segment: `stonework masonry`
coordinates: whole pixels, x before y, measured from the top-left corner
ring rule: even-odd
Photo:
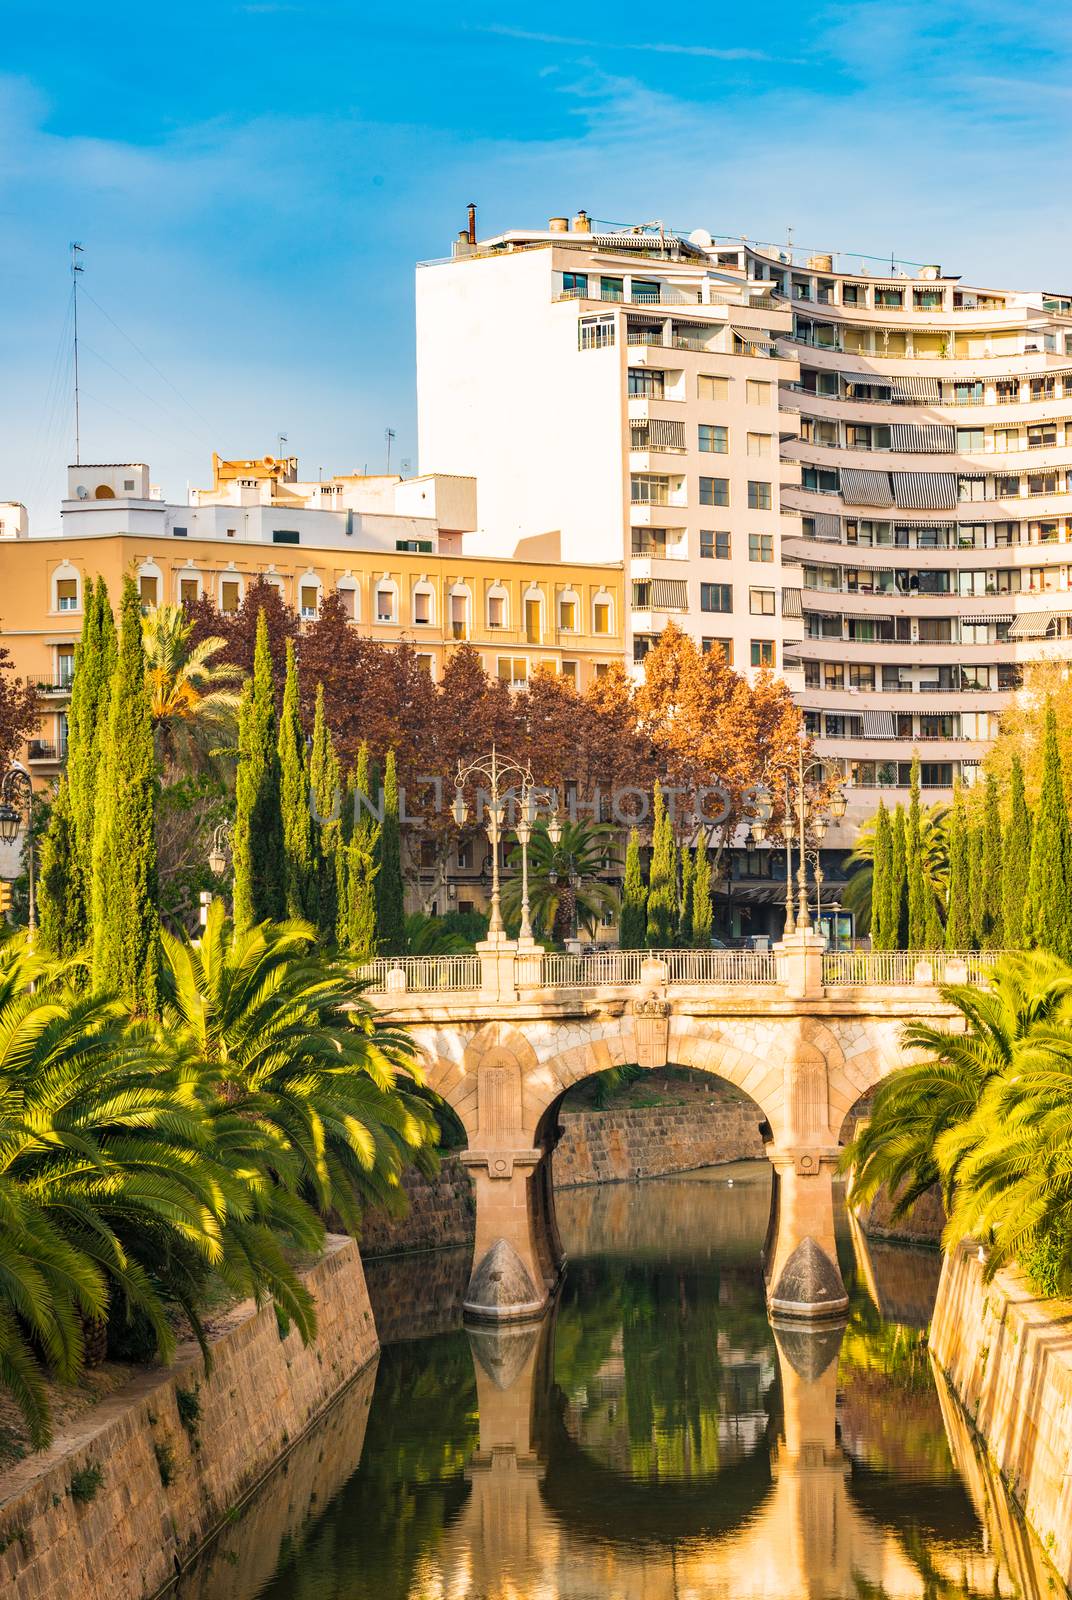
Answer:
[[[361,1255],[366,1262],[377,1257],[415,1251],[424,1251],[471,1244],[475,1225],[475,1206],[471,1179],[455,1155],[442,1158],[439,1171],[434,1177],[428,1177],[414,1169],[406,1169],[401,1182],[409,1205],[403,1217],[393,1217],[382,1211],[371,1211],[364,1217],[361,1238]]]
[[[326,1408],[377,1355],[378,1343],[359,1253],[353,1240],[329,1235],[326,1250],[305,1279],[317,1300],[318,1338],[306,1348],[295,1329],[281,1338],[274,1308],[246,1302],[229,1313],[213,1345],[213,1366],[207,1377],[197,1346],[184,1347],[170,1369],[148,1371],[71,1424],[48,1449],[19,1463],[0,1478],[0,1584],[5,1600],[145,1600],[165,1586]],[[76,1474],[94,1475],[101,1471],[96,1491],[81,1500],[71,1493]],[[179,1409],[181,1392],[197,1396],[198,1417],[184,1426]]]
[[[554,1151],[552,1167],[555,1189],[679,1173],[740,1159],[764,1158],[765,1152],[759,1129],[761,1114],[752,1101],[733,1096],[718,1087],[709,1097],[692,1096],[689,1104],[566,1113],[561,1114],[562,1136]]]
[[[945,1258],[931,1331],[931,1349],[990,1458],[1065,1585],[1072,1586],[1072,1473],[1068,1472],[1072,1445],[1072,1301],[1040,1301],[1020,1272],[1003,1271],[987,1286],[976,1246],[966,1241]]]

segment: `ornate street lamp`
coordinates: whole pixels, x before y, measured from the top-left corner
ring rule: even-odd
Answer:
[[[493,745],[491,754],[464,765],[459,760],[452,814],[459,828],[465,825],[468,814],[464,791],[466,785],[479,778],[488,785],[485,824],[492,855],[492,895],[488,934],[489,942],[500,943],[506,938],[501,914],[499,851],[506,821],[506,804],[509,790],[517,786],[520,790],[519,828],[518,837],[522,845],[522,938],[532,939],[529,910],[527,846],[531,833],[534,786],[531,770],[510,760],[502,760]]]
[[[35,850],[33,834],[33,816],[34,794],[32,780],[28,771],[21,763],[14,762],[0,781],[0,839],[7,844],[14,844],[24,822],[27,834],[28,894],[28,934],[32,942],[36,929],[36,901]]]
[[[823,763],[818,759],[805,763],[804,756],[805,738],[802,734],[798,746],[798,763],[795,807],[789,772],[785,773],[781,835],[786,858],[785,918],[782,937],[811,930],[812,922],[808,905],[806,840],[809,827],[818,847],[826,833],[828,820],[838,821],[846,814],[847,802],[840,786],[827,796],[822,807],[809,800],[805,781],[815,773],[821,771]],[[820,916],[822,873],[819,851],[817,847],[811,854],[815,862],[816,896],[816,923]],[[793,853],[799,843],[799,866],[797,904],[794,909],[793,874]],[[765,820],[761,828],[753,824],[752,830],[758,843],[766,837]]]
[[[218,878],[224,876],[229,862],[229,855],[233,831],[232,824],[226,820],[217,825],[214,831],[212,844],[207,859],[208,866],[213,875]]]

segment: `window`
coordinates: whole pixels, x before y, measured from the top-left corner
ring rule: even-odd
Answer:
[[[714,531],[700,530],[700,557],[707,559],[731,559],[731,534],[727,531]]]
[[[853,305],[864,304],[866,300],[866,291],[861,285],[845,283],[842,287],[842,303],[846,305]]]
[[[124,492],[133,492],[135,488],[135,481],[131,479],[124,479],[123,484]]]
[[[749,533],[749,561],[771,563],[774,559],[774,536],[770,534],[759,534]]]
[[[506,618],[506,599],[504,595],[489,595],[487,603],[488,613],[488,628],[496,629],[504,627]]]
[[[143,607],[155,607],[158,602],[158,580],[156,575],[143,575],[139,576],[139,597]]]
[[[586,297],[588,288],[587,274],[567,271],[563,275],[563,293],[568,296],[577,297]]]
[[[776,614],[775,605],[775,593],[774,589],[750,588],[749,593],[749,604],[750,614],[772,616]]]
[[[571,682],[575,688],[578,680],[578,662],[574,660],[567,660],[563,659],[561,666],[561,676]]]
[[[719,477],[705,477],[701,476],[699,482],[699,501],[701,505],[706,506],[729,507],[729,479]]]
[[[704,400],[727,401],[729,393],[729,379],[725,377],[712,375],[700,374],[697,378],[697,398]]]
[[[540,598],[526,598],[524,604],[525,630],[526,643],[539,643],[542,636],[542,606]]]
[[[593,630],[595,634],[609,634],[611,630],[611,601],[598,599],[594,602],[593,615],[594,619]]]
[[[433,544],[431,540],[409,539],[405,540],[396,540],[395,547],[397,551],[412,553],[433,553]]]
[[[56,588],[57,605],[56,609],[60,611],[73,611],[78,609],[78,580],[74,578],[57,579]]]
[[[1057,442],[1057,435],[1056,424],[1050,423],[1028,427],[1027,445],[1029,449],[1049,447],[1055,446]]]
[[[187,527],[174,526],[173,531],[173,537],[187,537]]]
[[[957,428],[956,435],[957,452],[961,454],[970,453],[981,453],[984,449],[985,433],[983,428]]]
[[[765,380],[747,379],[746,384],[746,400],[748,404],[769,406],[771,402],[772,383]]]
[[[576,632],[578,628],[578,610],[577,601],[572,598],[560,598],[559,605],[559,627],[561,631]]]
[[[765,458],[771,456],[772,435],[748,432],[746,436],[746,452],[749,457]]]
[[[198,578],[180,577],[179,584],[179,604],[185,606],[193,606],[198,602],[200,586]]]
[[[632,284],[632,299],[634,303],[649,304],[659,304],[661,299],[661,283],[657,280],[644,280],[633,277]]]
[[[981,477],[975,478],[960,477],[958,481],[958,498],[960,503],[966,503],[974,501],[982,501],[985,497],[985,479]]]
[[[770,510],[772,506],[771,484],[767,482],[750,480],[748,484],[748,508],[758,510]]]
[[[272,543],[280,545],[298,545],[300,541],[299,531],[277,528],[272,530]]]
[[[221,584],[221,611],[226,614],[233,614],[238,611],[240,603],[241,586],[239,580],[224,580]]]
[[[66,687],[71,684],[74,673],[74,657],[75,651],[73,645],[62,645],[57,648],[56,665],[56,680],[57,686]]]
[[[621,277],[607,276],[601,276],[600,283],[600,298],[605,301],[622,301],[624,296],[624,282]]]
[[[527,682],[528,674],[528,667],[527,658],[521,657],[499,657],[497,663],[497,675],[500,680],[513,685],[522,685]]]
[[[722,425],[699,424],[699,451],[707,453],[728,453],[728,429]]]
[[[732,586],[724,583],[700,583],[700,608],[702,612],[713,613],[732,613]]]
[[[630,482],[631,502],[635,504],[668,505],[670,501],[670,480],[667,476],[654,475],[632,474]]]
[[[581,351],[607,348],[615,345],[615,323],[612,316],[594,318],[581,318],[578,327],[578,346]]]
[[[732,666],[733,660],[733,640],[728,638],[721,638],[703,637],[701,642],[703,654],[720,654],[725,665]]]
[[[775,665],[775,644],[773,640],[753,639],[750,646],[750,659],[752,668],[768,668],[772,669]]]
[[[358,594],[356,589],[353,585],[347,584],[339,586],[337,593],[342,606],[344,615],[348,620],[353,621],[357,619],[358,611]]]
[[[396,620],[396,592],[393,585],[383,584],[376,587],[375,598],[375,622],[382,624],[393,624]]]
[[[629,396],[661,399],[665,397],[665,374],[662,369],[628,368],[627,392]]]
[[[464,640],[469,637],[468,614],[469,596],[464,592],[452,592],[450,597],[451,627],[451,636],[456,640]]]
[[[432,654],[428,653],[415,653],[415,659],[417,664],[430,678],[434,679],[434,658]]]
[[[412,609],[413,621],[414,625],[430,625],[432,621],[432,594],[426,590],[416,590],[413,595],[413,605]]]
[[[904,300],[904,294],[901,289],[876,287],[874,294],[874,303],[876,307],[889,308],[898,308],[903,306]]]
[[[300,613],[303,620],[312,620],[317,617],[319,604],[319,585],[312,583],[301,584],[299,593]]]

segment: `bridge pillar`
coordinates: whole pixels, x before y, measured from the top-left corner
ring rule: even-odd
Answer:
[[[474,1267],[463,1305],[467,1318],[494,1323],[521,1321],[543,1316],[561,1268],[544,1150],[530,1148],[484,1152],[469,1150],[460,1157],[473,1179],[476,1204]]]
[[[786,1148],[768,1146],[768,1156],[775,1170],[771,1223],[764,1266],[771,1314],[786,1318],[822,1321],[842,1316],[849,1304],[837,1261],[834,1221],[833,1187],[839,1152],[834,1147]]]
[[[808,930],[785,935],[774,947],[778,982],[784,986],[787,998],[798,999],[821,997],[823,993],[823,967],[822,958],[827,942],[824,935]]]

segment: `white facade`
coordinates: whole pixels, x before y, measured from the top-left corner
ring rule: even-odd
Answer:
[[[781,462],[781,439],[796,434],[796,418],[778,410],[778,380],[797,378],[795,357],[777,354],[776,337],[790,331],[789,313],[776,307],[766,290],[724,273],[700,249],[660,235],[591,235],[582,216],[571,232],[505,234],[451,260],[417,269],[417,310],[419,448],[422,470],[436,472],[449,464],[478,478],[480,490],[474,547],[537,557],[627,563],[627,653],[636,662],[669,620],[747,673],[765,665],[781,670],[784,638],[780,491],[796,470]],[[799,594],[786,597],[793,641],[800,639]]]

